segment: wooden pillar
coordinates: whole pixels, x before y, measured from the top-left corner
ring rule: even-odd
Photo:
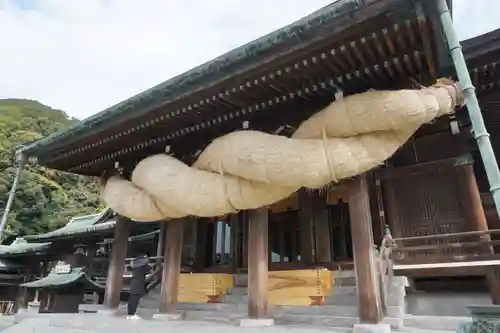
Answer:
[[[248,301],[248,314],[251,319],[259,319],[266,318],[268,314],[268,302],[267,298],[268,278],[268,215],[269,213],[266,207],[261,209],[253,210],[248,212],[249,233],[248,236],[248,292],[249,296]]]
[[[163,221],[161,222],[160,223],[160,227],[158,235],[158,239],[156,252],[156,256],[157,258],[155,264],[155,271],[157,271],[161,266],[162,268],[164,251],[165,243],[165,233],[166,223],[168,222]],[[161,280],[162,276],[158,273],[155,279],[157,283],[161,283]],[[162,289],[163,285],[161,285]]]
[[[380,293],[378,286],[374,254],[372,224],[370,210],[367,176],[363,174],[356,177],[348,183],[348,198],[354,259],[358,300],[359,322],[362,324],[376,324],[380,322],[382,318],[382,311]]]
[[[329,213],[327,203],[326,191],[319,192],[318,190],[312,193],[314,217],[314,224],[316,244],[316,249],[315,251],[317,263],[327,263],[332,261],[331,232],[330,233]]]
[[[197,244],[197,220],[193,217],[188,217],[184,219],[182,252],[181,265],[187,265],[191,267],[193,264],[195,256]]]
[[[486,217],[482,203],[472,163],[457,167],[458,176],[459,176],[458,184],[460,184],[463,209],[465,210],[466,218],[470,221],[472,230],[477,231],[485,231],[489,230]],[[500,275],[497,268],[493,267],[486,267],[486,278],[492,299],[493,304],[500,305]],[[490,254],[494,254],[494,248],[489,244],[485,244],[484,251]],[[490,241],[492,237],[489,234],[480,236],[480,240]]]
[[[249,220],[249,211],[242,211],[241,213],[242,217],[241,221],[243,230],[244,231],[242,239],[243,244],[242,249],[243,253],[242,258],[242,265],[243,269],[248,268],[249,248],[249,224],[248,226]]]
[[[44,291],[41,291],[39,297],[39,311],[43,312],[47,310],[46,309],[48,304],[48,293]]]
[[[98,246],[94,244],[89,246],[88,247],[86,251],[87,264],[89,265],[93,264],[96,254]]]
[[[28,309],[29,297],[29,292],[28,288],[24,287],[20,287],[18,293],[17,302],[18,306],[18,310],[25,311]]]
[[[241,248],[239,243],[240,241],[239,237],[241,224],[240,223],[240,214],[231,214],[229,217],[230,228],[231,234],[230,239],[230,243],[231,265],[235,272],[237,272],[239,267],[240,249]]]
[[[105,298],[104,303],[106,308],[111,309],[115,309],[119,307],[122,288],[123,276],[128,242],[128,238],[130,234],[132,223],[129,219],[121,216],[117,216],[110,261],[108,271],[106,283]]]
[[[382,194],[382,190],[381,181],[379,176],[376,171],[374,172],[370,172],[367,176],[369,183],[369,189],[370,201],[371,213],[373,220],[373,229],[374,241],[375,245],[380,245],[384,237],[385,231],[385,215],[383,199]]]
[[[48,296],[47,292],[46,292],[42,290],[39,294],[39,309],[41,310],[45,310],[47,306]],[[48,275],[48,266],[49,262],[47,261],[42,261],[41,263],[40,278],[43,278]]]
[[[314,250],[313,245],[314,244],[313,237],[313,229],[314,219],[313,206],[312,202],[311,193],[304,189],[300,189],[298,193],[299,212],[300,236],[300,248],[301,262],[307,264],[311,264],[315,262]]]
[[[164,253],[165,239],[165,234],[166,223],[169,223],[167,222],[161,222],[158,237],[156,256],[158,258],[156,261],[157,266],[160,266],[163,261],[160,257],[162,257]]]
[[[19,286],[18,288],[17,299],[17,311],[25,311],[28,309],[29,297],[29,292],[28,288]],[[26,269],[23,281],[25,283],[32,281],[33,268],[35,267],[35,263],[32,260],[28,261],[27,269]]]
[[[195,251],[194,265],[193,265],[195,269],[199,271],[205,269],[205,262],[207,247],[207,238],[206,233],[207,227],[206,229],[207,222],[202,218],[197,218],[196,222],[197,224],[196,233],[197,231],[197,245]]]
[[[181,269],[181,267],[184,222],[182,219],[173,219],[166,222],[165,235],[165,246],[163,270],[162,285],[162,297],[163,301],[160,308],[160,312],[165,313],[171,313],[175,311],[178,297],[179,282]]]

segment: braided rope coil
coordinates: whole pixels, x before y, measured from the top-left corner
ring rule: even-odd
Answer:
[[[446,114],[452,113],[455,107],[463,102],[460,88],[448,79],[440,79],[435,85],[417,90],[370,91],[337,100],[302,123],[291,138],[254,131],[238,131],[217,138],[204,150],[193,165],[189,166],[171,156],[161,154],[144,158],[134,169],[130,181],[117,176],[108,179],[101,190],[101,198],[117,213],[137,221],[155,221],[192,215],[203,217],[219,216],[245,209],[254,209],[270,205],[286,198],[302,187],[316,189],[334,182],[363,173],[381,164],[395,153],[415,132],[420,126]]]

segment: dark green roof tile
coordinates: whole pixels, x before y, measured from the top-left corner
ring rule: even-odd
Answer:
[[[36,235],[24,236],[28,240],[45,240],[73,235],[90,233],[109,230],[113,229],[116,223],[115,219],[110,219],[113,215],[112,209],[107,208],[102,213],[72,218],[68,224],[61,228],[47,233]]]
[[[12,244],[8,245],[0,245],[0,255],[11,255],[27,253],[38,252],[44,251],[49,248],[50,242],[38,243],[29,243],[23,238],[17,238]]]
[[[85,271],[85,267],[72,267],[70,273],[57,273],[53,270],[45,277],[39,280],[34,281],[23,284],[21,286],[29,288],[42,288],[55,289],[63,287],[68,287],[75,284],[80,283],[96,288],[100,288],[100,286],[94,283],[88,276]]]

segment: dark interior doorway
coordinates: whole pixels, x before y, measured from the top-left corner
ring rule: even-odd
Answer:
[[[337,204],[329,205],[331,248],[333,261],[353,261],[353,256],[351,230],[349,216],[349,210],[348,203],[339,200]]]

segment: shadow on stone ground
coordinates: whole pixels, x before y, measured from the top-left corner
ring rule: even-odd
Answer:
[[[351,330],[320,328],[280,326],[249,328],[242,328],[227,324],[219,324],[208,322],[178,321],[167,321],[151,319],[149,320],[145,319],[136,321],[129,321],[122,317],[100,314],[45,314],[43,315],[30,317],[22,320],[18,323],[2,331],[2,333],[116,333],[148,333],[181,332],[232,333],[238,330],[241,330],[246,333],[256,333],[265,330],[271,333],[283,333],[288,332],[292,333],[321,332],[343,333]]]

